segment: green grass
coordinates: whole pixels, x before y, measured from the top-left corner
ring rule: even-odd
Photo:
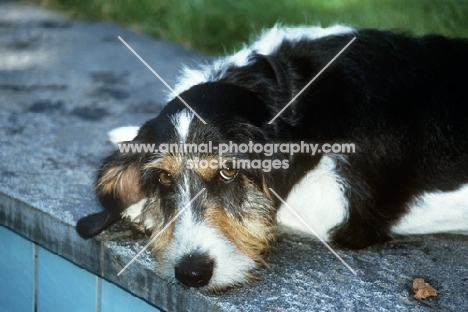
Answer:
[[[156,37],[178,43],[211,54],[220,54],[229,53],[240,47],[242,43],[249,39],[249,35],[265,27],[270,27],[278,21],[286,25],[295,25],[306,24],[327,26],[336,23],[343,23],[361,27],[396,29],[408,31],[419,35],[431,33],[460,37],[468,37],[468,0],[462,0],[138,0],[29,0],[61,10],[75,17],[93,20],[106,20],[142,31]]]

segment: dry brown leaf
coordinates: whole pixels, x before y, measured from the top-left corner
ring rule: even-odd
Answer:
[[[423,278],[415,278],[413,282],[413,291],[415,292],[414,297],[415,298],[419,300],[422,300],[427,298],[428,297],[433,296],[437,296],[438,294],[437,290],[433,288],[430,284],[426,283]]]

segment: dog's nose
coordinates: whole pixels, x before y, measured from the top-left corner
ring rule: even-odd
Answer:
[[[175,275],[176,279],[186,286],[191,287],[202,287],[207,285],[212,276],[213,272],[214,261],[207,256],[202,254],[192,254],[184,256],[176,265],[175,268]]]

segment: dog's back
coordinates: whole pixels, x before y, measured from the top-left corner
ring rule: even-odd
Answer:
[[[468,230],[468,188],[463,187],[468,181],[468,42],[435,36],[419,38],[375,30],[361,30],[355,33],[329,37],[317,41],[285,42],[275,53],[279,59],[284,58],[297,76],[295,85],[302,85],[354,36],[358,39],[297,99],[292,108],[284,113],[302,129],[298,133],[307,140],[323,143],[347,142],[356,145],[356,152],[348,155],[324,155],[318,168],[310,170],[289,196],[288,200],[305,214],[305,219],[319,229],[320,234],[348,247],[362,247],[375,242],[385,240],[393,233],[427,233]],[[304,225],[290,221],[290,215],[283,209],[279,216],[287,224],[296,224],[305,231]]]

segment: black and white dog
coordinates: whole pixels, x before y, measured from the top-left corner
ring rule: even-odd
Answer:
[[[173,97],[157,117],[148,121],[135,133],[130,129],[121,129],[131,142],[126,143],[161,147],[168,144],[173,147],[191,144],[205,147],[195,150],[161,148],[144,152],[115,152],[104,160],[96,181],[96,193],[105,210],[81,219],[76,226],[83,238],[93,237],[123,217],[142,225],[152,236],[159,235],[152,246],[164,272],[187,286],[213,291],[248,282],[256,265],[263,264],[262,255],[274,239],[277,222],[308,232],[307,228],[283,205],[275,193],[282,198],[324,239],[343,247],[360,248],[388,240],[394,234],[417,234],[443,232],[466,233],[468,229],[468,41],[437,36],[416,37],[384,31],[354,29],[342,25],[326,28],[312,27],[290,28],[276,27],[263,33],[259,40],[235,54],[196,69],[185,69],[175,89],[180,97]],[[354,36],[355,41],[273,121],[269,123]],[[353,152],[343,153],[339,148],[325,149],[336,144],[354,146]],[[322,147],[322,153],[311,153],[312,146]],[[178,218],[161,233],[162,229],[179,213]],[[298,146],[308,150],[291,153]],[[206,145],[218,147],[207,150]]]

